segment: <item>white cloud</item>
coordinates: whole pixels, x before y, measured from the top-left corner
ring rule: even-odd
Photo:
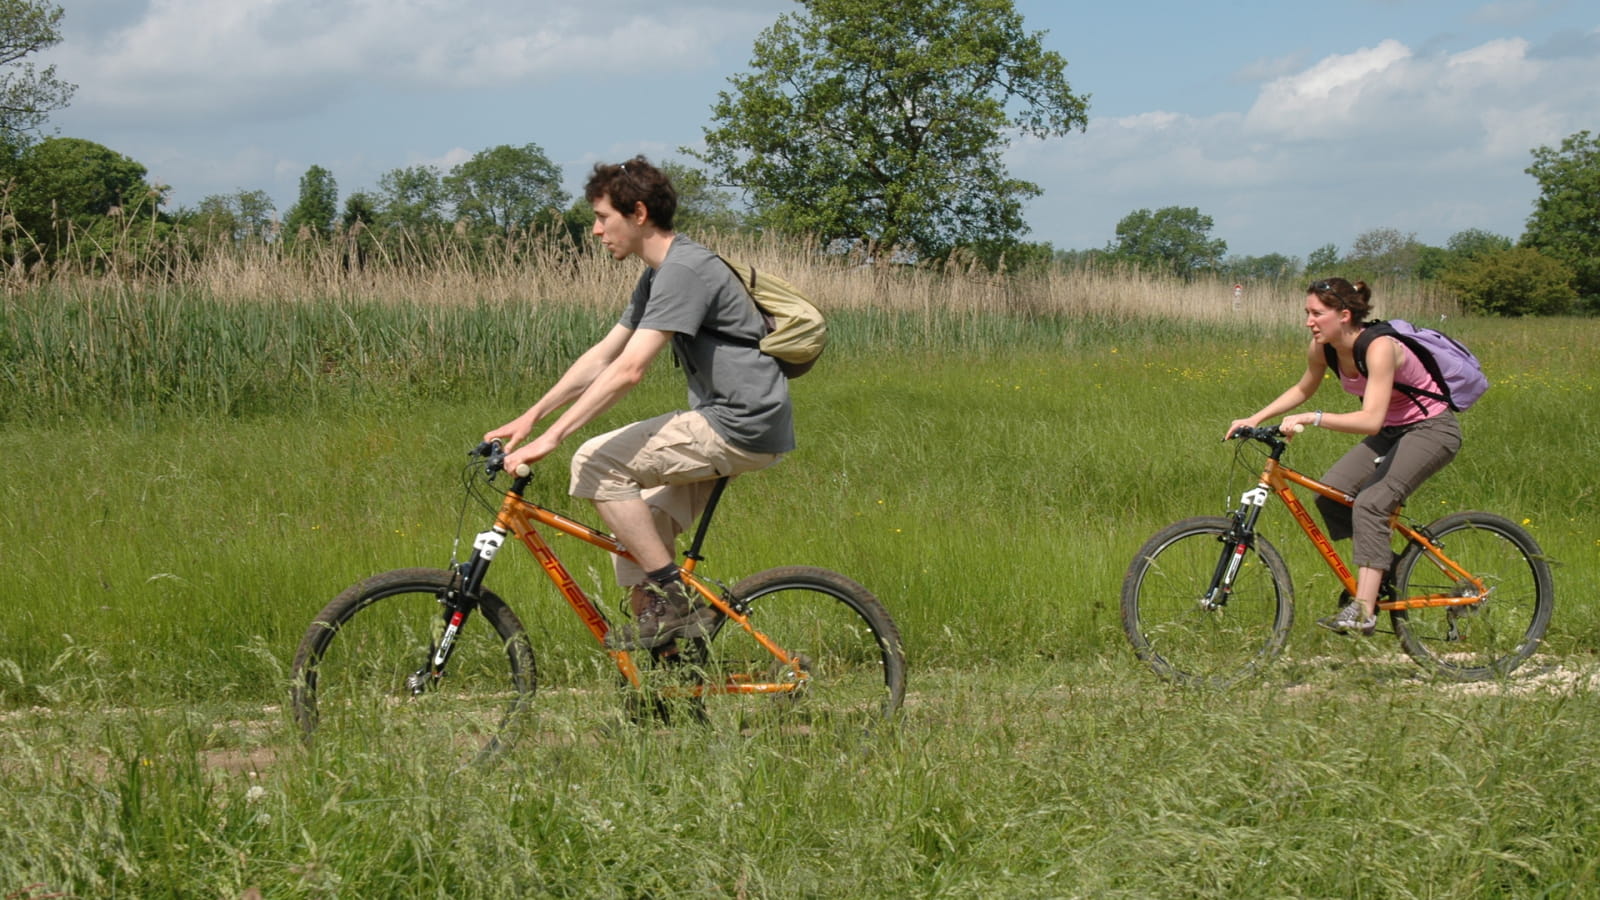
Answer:
[[[747,38],[776,17],[774,0],[742,4],[726,0],[706,0],[674,7],[667,16],[642,3],[574,4],[558,0],[153,0],[140,16],[119,12],[119,24],[107,26],[105,17],[67,24],[66,40],[48,55],[64,76],[81,85],[74,106],[117,118],[270,117],[324,106],[357,89],[383,87],[419,92],[464,89],[501,89],[578,75],[601,77],[705,66],[708,48],[732,37]]]
[[[1402,79],[1394,77],[1411,57],[1411,51],[1398,41],[1385,40],[1376,47],[1345,55],[1330,56],[1302,72],[1276,79],[1265,86],[1246,117],[1246,127],[1253,131],[1313,137],[1307,123],[1314,120],[1319,128],[1350,122],[1351,114],[1365,92]]]
[[[1347,243],[1363,230],[1392,226],[1438,245],[1462,228],[1482,228],[1515,237],[1520,234],[1536,189],[1524,172],[1532,148],[1557,144],[1565,135],[1593,126],[1594,110],[1600,109],[1600,59],[1589,53],[1538,59],[1524,39],[1492,40],[1454,54],[1420,55],[1395,39],[1325,59],[1265,83],[1246,111],[1198,117],[1165,111],[1092,122],[1084,134],[1016,145],[1009,163],[1045,187],[1046,195],[1028,211],[1037,231],[1066,236],[1057,245],[1077,247],[1102,246],[1111,239],[1116,221],[1136,208],[1195,205],[1218,222],[1214,234],[1229,241],[1235,253],[1304,253],[1323,242]]]

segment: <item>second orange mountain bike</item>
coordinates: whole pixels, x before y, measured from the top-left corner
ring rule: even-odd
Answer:
[[[1162,530],[1141,546],[1125,574],[1121,594],[1121,623],[1138,657],[1162,677],[1177,682],[1224,687],[1255,674],[1283,651],[1293,618],[1293,586],[1281,554],[1256,530],[1259,518],[1270,498],[1279,498],[1344,588],[1344,600],[1355,593],[1355,577],[1293,491],[1295,485],[1348,506],[1355,498],[1292,469],[1281,461],[1289,441],[1276,426],[1238,429],[1231,438],[1266,445],[1267,455],[1257,480],[1229,515],[1185,519]],[[1545,555],[1531,535],[1508,519],[1486,512],[1458,512],[1418,528],[1396,511],[1391,517],[1391,530],[1403,541],[1381,590],[1378,609],[1386,612],[1406,653],[1425,668],[1452,680],[1480,680],[1506,676],[1534,652],[1549,625],[1554,603],[1553,581]]]

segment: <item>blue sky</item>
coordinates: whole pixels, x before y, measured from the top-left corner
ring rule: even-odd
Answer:
[[[1067,79],[1090,100],[1088,131],[1012,144],[1006,158],[1012,173],[1045,189],[1028,210],[1029,237],[1067,250],[1104,247],[1120,219],[1134,209],[1189,205],[1212,217],[1231,254],[1299,256],[1330,242],[1345,250],[1365,230],[1392,227],[1436,246],[1467,227],[1518,237],[1537,195],[1529,152],[1582,129],[1600,133],[1600,4],[1570,0],[1351,0],[1313,4],[1252,0],[1231,3],[1015,1],[1028,27],[1068,61]],[[752,41],[781,14],[800,8],[791,0],[623,0],[586,4],[545,0],[64,0],[63,42],[40,57],[79,88],[71,106],[51,119],[58,134],[98,141],[148,166],[151,178],[171,186],[171,205],[193,205],[206,195],[265,189],[284,212],[295,200],[299,178],[312,163],[333,171],[342,195],[375,187],[381,173],[412,164],[451,166],[492,145],[536,143],[563,168],[575,194],[591,164],[643,153],[663,160],[700,141],[718,91],[748,65]]]

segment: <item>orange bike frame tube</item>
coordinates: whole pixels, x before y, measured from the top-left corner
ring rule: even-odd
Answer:
[[[1348,506],[1354,503],[1353,497],[1283,465],[1276,460],[1268,458],[1261,479],[1284,503],[1299,526],[1340,580],[1345,589],[1353,596],[1356,590],[1356,580],[1326,535],[1316,524],[1290,487],[1295,484]],[[1476,596],[1444,595],[1436,594],[1404,598],[1378,603],[1378,609],[1386,610],[1470,604],[1481,599],[1483,588],[1482,582],[1448,558],[1439,547],[1424,535],[1400,520],[1400,509],[1390,514],[1389,528],[1424,548],[1430,561],[1442,570],[1474,586]]]
[[[597,640],[603,644],[609,628],[607,621],[564,566],[548,543],[532,525],[538,523],[630,560],[632,556],[615,538],[572,519],[507,492],[496,517],[495,526],[515,535],[532,553],[547,575]],[[786,666],[794,666],[794,656],[748,623],[748,618],[729,608],[720,597],[692,574],[695,561],[690,558],[681,568],[688,583],[722,613],[748,631],[761,645]],[[796,684],[748,684],[728,685],[718,693],[776,693],[795,690]],[[636,687],[640,682],[640,675],[627,650],[608,650],[625,677]]]
[[[1289,510],[1295,521],[1339,579],[1344,588],[1353,596],[1356,590],[1356,580],[1332,543],[1316,524],[1290,487],[1291,482],[1314,492],[1349,505],[1354,499],[1342,492],[1323,484],[1269,458],[1263,471],[1262,482],[1274,492]]]

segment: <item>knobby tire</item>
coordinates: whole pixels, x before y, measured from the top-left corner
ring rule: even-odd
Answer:
[[[1224,517],[1195,517],[1170,525],[1148,540],[1139,550],[1126,572],[1121,591],[1121,622],[1137,656],[1160,676],[1177,684],[1223,689],[1257,674],[1283,650],[1293,619],[1293,593],[1289,572],[1279,553],[1258,534],[1247,551],[1228,601],[1218,609],[1206,609],[1202,603],[1226,546],[1223,537],[1231,530],[1231,520]]]
[[[340,754],[413,752],[464,763],[488,761],[512,742],[537,685],[534,655],[521,621],[499,597],[485,589],[461,630],[443,678],[415,694],[406,679],[427,666],[444,625],[441,597],[455,586],[456,574],[444,569],[412,568],[391,571],[367,579],[342,592],[318,614],[298,647],[292,667],[292,707],[303,737],[318,750]]]
[[[1486,583],[1490,593],[1482,601],[1468,605],[1391,611],[1391,620],[1406,652],[1419,664],[1442,677],[1459,681],[1478,681],[1505,677],[1527,659],[1537,648],[1548,627],[1554,607],[1553,581],[1544,553],[1532,536],[1508,519],[1484,512],[1462,512],[1443,517],[1424,529],[1445,555]],[[1450,593],[1466,588],[1432,559],[1420,544],[1412,543],[1401,553],[1394,570],[1396,597]]]

